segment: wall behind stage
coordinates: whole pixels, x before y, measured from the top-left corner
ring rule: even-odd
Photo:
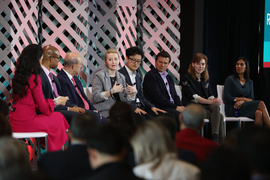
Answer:
[[[43,46],[50,44],[58,48],[62,57],[57,69],[53,71],[56,75],[62,67],[64,57],[67,52],[72,51],[77,52],[82,57],[83,67],[80,73],[81,81],[84,86],[91,86],[92,79],[94,72],[104,67],[104,55],[107,50],[111,48],[117,49],[121,57],[119,68],[123,66],[125,62],[125,50],[131,46],[139,46],[143,49],[145,57],[140,68],[140,73],[142,76],[149,70],[154,67],[155,57],[158,52],[162,50],[168,51],[172,57],[172,61],[169,66],[169,74],[173,75],[175,82],[178,83],[180,78],[178,71],[180,67],[179,55],[180,55],[180,1],[176,0],[97,0],[86,1],[78,0],[45,0],[41,1],[25,0],[21,1],[15,0],[0,0],[0,52],[1,56],[0,63],[0,98],[5,99],[8,103],[11,90],[11,80],[14,75],[13,71],[16,64],[16,60],[19,56],[24,47],[31,43],[39,43],[38,32],[38,27],[42,28],[42,33],[41,42]],[[41,26],[38,25],[38,17],[42,14],[42,21]],[[38,2],[42,2],[41,7],[41,14],[38,13]]]
[[[224,84],[226,77],[232,74],[238,57],[242,56],[246,56],[250,63],[250,77],[254,83],[255,99],[259,99],[264,101],[269,109],[270,107],[270,69],[266,69],[262,68],[262,56],[263,24],[264,0],[260,0],[256,1],[252,0],[223,0],[219,1],[213,0],[205,0],[205,6],[204,13],[205,11],[204,26],[204,52],[207,56],[209,60],[209,72],[212,84],[212,89],[216,89],[216,84]],[[259,23],[261,27],[259,33]]]

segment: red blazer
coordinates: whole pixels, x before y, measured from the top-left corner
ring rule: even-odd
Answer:
[[[187,128],[180,131],[176,134],[176,144],[177,148],[189,150],[194,152],[195,153],[197,157],[197,161],[200,163],[206,160],[208,154],[218,147],[218,144],[212,141],[202,137],[194,130],[192,129]]]

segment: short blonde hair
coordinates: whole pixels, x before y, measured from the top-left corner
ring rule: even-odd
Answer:
[[[110,53],[115,53],[119,56],[118,57],[120,61],[120,56],[117,50],[113,49],[111,49],[107,50],[107,52],[105,54],[105,60],[106,62],[107,55]]]
[[[139,126],[139,127],[132,138],[131,137],[131,142],[134,152],[135,157],[135,161],[139,164],[150,162],[157,158],[160,160],[155,164],[151,168],[152,171],[156,169],[160,164],[163,159],[164,156],[169,153],[174,153],[176,159],[176,149],[172,139],[170,137],[168,132],[159,124],[153,121],[148,121]]]

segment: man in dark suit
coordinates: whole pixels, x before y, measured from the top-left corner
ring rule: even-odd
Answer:
[[[87,151],[86,140],[88,136],[98,124],[95,115],[84,113],[86,114],[77,114],[72,120],[70,129],[68,133],[71,144],[66,151],[62,151],[45,153],[40,159],[39,166],[42,170],[48,173],[53,178],[57,180],[76,179],[86,176],[90,175],[92,172],[90,165]]]
[[[106,179],[115,180],[140,180],[140,178],[136,177],[132,171],[132,169],[126,164],[122,162],[127,152],[128,144],[129,144],[127,138],[123,135],[121,130],[112,124],[108,123],[99,127],[92,135],[88,137],[87,144],[88,148],[87,149],[89,155],[89,159],[91,166],[94,170],[92,175],[87,178],[90,180],[108,180]]]
[[[196,154],[197,160],[199,164],[206,160],[207,156],[215,149],[219,146],[218,144],[199,135],[198,132],[204,125],[204,119],[206,115],[206,113],[203,107],[199,105],[195,104],[191,104],[187,106],[183,112],[179,117],[180,123],[181,121],[181,125],[180,127],[181,131],[176,134],[176,140],[175,140],[177,148],[188,150],[193,152]]]
[[[41,66],[43,70],[40,75],[42,82],[42,88],[45,99],[54,99],[60,96],[63,96],[61,85],[58,79],[54,74],[50,72],[52,68],[53,69],[56,69],[58,65],[59,59],[60,61],[60,54],[57,48],[53,46],[49,45],[43,47],[43,57],[42,61]],[[55,107],[55,111],[62,113],[65,117],[68,123],[70,124],[71,122],[72,117],[79,113],[85,113],[85,109],[82,108],[77,106],[76,104],[72,104],[71,102],[67,101],[65,106],[60,105],[56,105]],[[100,115],[96,113],[98,117]],[[88,112],[91,113],[93,112]]]
[[[139,76],[136,71],[139,67],[141,63],[142,57],[142,51],[137,47],[131,47],[126,50],[126,65],[118,71],[121,73],[125,76],[126,82],[128,85],[133,86],[137,89],[137,94],[135,100],[136,101],[131,102],[130,106],[131,105],[135,113],[142,115],[145,115],[147,119],[159,114],[161,112],[162,114],[167,112],[156,107],[148,101],[146,99],[144,96],[141,86],[141,80]],[[151,116],[146,116],[149,115]]]
[[[162,51],[156,55],[155,64],[156,67],[150,70],[145,76],[143,84],[143,89],[144,95],[149,102],[153,104],[157,107],[166,111],[174,115],[176,123],[179,125],[179,123],[178,118],[180,113],[184,110],[184,106],[183,106],[181,101],[175,90],[175,85],[172,77],[168,74],[167,70],[168,66],[171,61],[171,56],[166,51]]]
[[[95,107],[92,104],[87,97],[83,89],[83,87],[80,81],[77,76],[81,68],[82,64],[82,60],[79,54],[72,52],[70,52],[66,54],[64,62],[64,67],[58,74],[57,78],[58,78],[61,85],[63,95],[69,97],[69,102],[78,106],[86,110],[87,113],[91,113],[97,115],[97,118],[100,118]],[[101,119],[104,121],[105,120],[106,122],[105,118]]]

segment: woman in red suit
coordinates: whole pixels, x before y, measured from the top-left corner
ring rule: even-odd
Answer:
[[[67,102],[67,97],[61,97],[56,100],[50,99],[45,100],[42,91],[42,84],[41,79],[39,75],[41,71],[40,63],[42,60],[42,55],[43,51],[41,47],[35,44],[31,44],[26,47],[22,52],[17,61],[15,75],[12,81],[13,92],[12,93],[13,102],[9,114],[9,118],[12,128],[13,132],[44,132],[48,133],[48,151],[56,151],[61,149],[61,148],[67,140],[66,131],[69,127],[68,123],[62,114],[54,111],[55,104],[63,105]],[[35,113],[39,110],[42,114],[38,115]]]

